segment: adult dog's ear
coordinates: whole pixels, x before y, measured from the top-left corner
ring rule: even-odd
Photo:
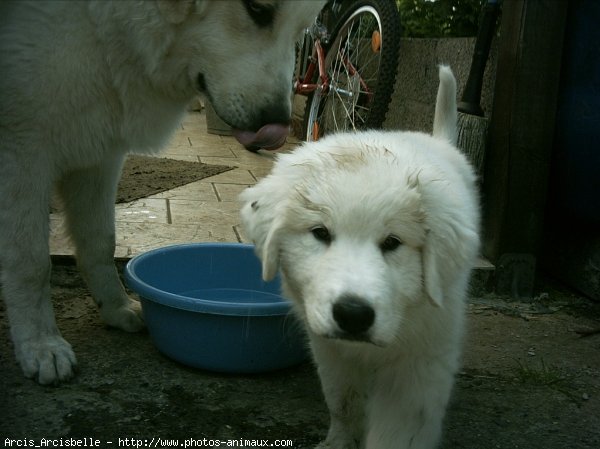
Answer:
[[[460,215],[461,211],[455,211],[440,220],[428,220],[428,230],[423,251],[423,269],[425,290],[434,305],[442,306],[447,289],[451,289],[453,284],[467,274],[473,264],[479,248],[479,239],[477,231],[472,227],[478,224],[467,221],[472,217],[465,217]]]
[[[166,18],[169,23],[178,24],[184,21],[190,13],[195,2],[195,0],[158,0],[157,4],[160,12]],[[203,1],[199,3],[203,3]]]

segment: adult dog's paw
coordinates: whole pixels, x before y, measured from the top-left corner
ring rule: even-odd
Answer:
[[[330,449],[331,447],[327,441],[321,441],[316,447],[315,445],[315,449]]]
[[[108,325],[129,332],[137,332],[143,329],[145,325],[142,314],[141,304],[139,302],[130,299],[125,305],[115,308],[102,307],[101,312],[101,316],[104,322]]]
[[[320,442],[314,449],[359,449],[359,443],[354,441],[350,441],[345,437],[337,438],[333,438],[329,436],[326,440]]]
[[[77,364],[75,355],[70,344],[60,336],[44,336],[38,339],[26,341],[17,345],[16,350],[17,359],[26,377],[35,379],[39,383],[43,385],[48,385],[57,384],[72,378]]]
[[[314,448],[317,449],[357,449],[357,446],[352,444],[353,445],[343,444],[345,443],[338,444],[334,443],[330,443],[329,440],[325,440],[321,442]]]

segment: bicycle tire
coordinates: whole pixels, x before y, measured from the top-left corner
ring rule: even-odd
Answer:
[[[397,70],[400,36],[400,19],[395,3],[388,0],[360,0],[352,2],[346,9],[335,26],[330,38],[325,63],[325,68],[333,86],[325,93],[319,80],[315,79],[318,85],[317,89],[308,96],[305,109],[303,124],[304,136],[307,141],[316,140],[323,135],[338,131],[380,128],[384,121],[393,92]],[[356,52],[351,55],[359,61],[361,54],[360,46],[368,46],[365,41],[370,42],[372,46],[372,53],[377,53],[377,66],[369,81],[369,89],[364,90],[358,85],[364,74],[350,75],[347,70],[339,70],[343,53]],[[376,52],[374,32],[368,40],[363,37],[362,41],[357,36],[361,33],[367,33],[376,27],[379,34],[379,46]],[[356,67],[359,73],[375,60],[368,57],[363,67]],[[339,92],[347,92],[346,104],[340,96]],[[340,108],[344,111],[337,114],[335,108]],[[356,36],[351,35],[356,30]]]

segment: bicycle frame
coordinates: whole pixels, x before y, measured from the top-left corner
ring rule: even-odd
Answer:
[[[296,94],[307,95],[316,90],[318,83],[312,83],[313,76],[318,64],[319,78],[324,89],[328,89],[329,85],[329,80],[325,68],[325,52],[321,44],[319,39],[315,39],[313,54],[310,62],[302,79],[296,81],[294,91]]]
[[[306,96],[315,91],[319,86],[319,79],[322,92],[322,94],[327,94],[332,86],[325,68],[325,50],[322,45],[319,38],[315,38],[313,53],[309,64],[303,77],[295,82],[294,87],[294,93]],[[368,86],[347,56],[344,56],[343,61],[344,66],[350,76],[358,75],[360,84],[370,102],[372,94]],[[352,97],[353,93],[349,91],[333,86],[336,93],[347,96]],[[313,80],[315,71],[318,68],[319,77],[316,83],[310,82]]]

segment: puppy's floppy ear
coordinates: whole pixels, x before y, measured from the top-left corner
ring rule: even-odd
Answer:
[[[277,273],[280,261],[280,248],[283,234],[290,224],[290,211],[296,197],[295,193],[298,183],[306,182],[307,172],[312,165],[308,161],[312,153],[307,156],[303,146],[291,153],[278,155],[274,166],[270,174],[252,187],[248,188],[240,194],[239,198],[244,204],[241,210],[241,215],[244,234],[254,243],[257,256],[261,259],[263,266],[263,279],[268,280],[272,279]]]
[[[468,270],[472,267],[479,248],[479,237],[477,231],[473,227],[478,223],[469,223],[468,218],[460,215],[461,211],[456,211],[439,220],[433,220],[428,224],[429,228],[423,251],[423,267],[425,290],[434,305],[442,306],[446,290]]]
[[[443,301],[442,281],[439,271],[439,266],[440,262],[439,257],[435,250],[435,244],[428,234],[423,252],[423,268],[424,284],[427,295],[434,305],[441,306]]]
[[[157,4],[160,12],[169,22],[174,24],[178,24],[184,21],[190,12],[194,4],[194,0],[158,0]]]
[[[277,273],[279,266],[280,232],[283,228],[283,217],[276,217],[268,233],[263,246],[261,255],[262,263],[263,279],[266,281],[273,279]]]
[[[275,277],[279,264],[279,233],[283,225],[283,213],[285,201],[278,194],[269,191],[269,180],[263,180],[263,182],[253,187],[247,189],[239,197],[245,203],[241,210],[241,215],[244,231],[254,244],[256,254],[262,260],[263,279],[267,281]]]

